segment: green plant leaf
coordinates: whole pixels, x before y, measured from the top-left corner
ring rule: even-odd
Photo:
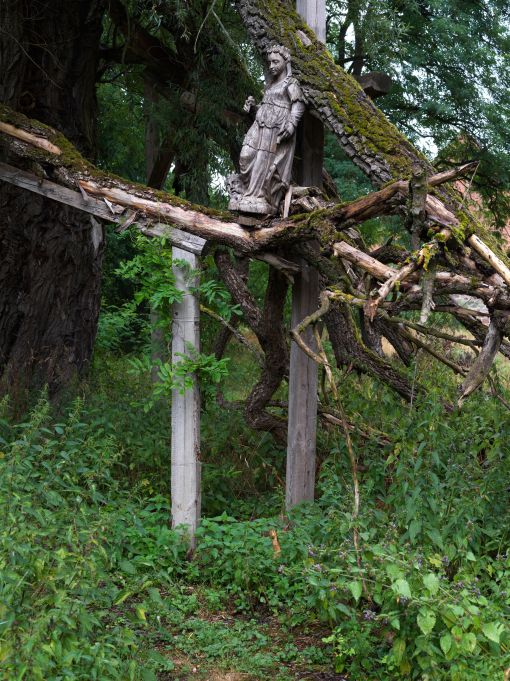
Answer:
[[[410,539],[413,544],[415,540],[418,535],[421,531],[422,527],[422,523],[421,520],[416,520],[415,518],[410,524],[408,530]]]
[[[487,623],[482,626],[482,631],[486,638],[498,644],[500,643],[500,638],[505,628],[501,623],[495,622],[490,622],[492,623]]]
[[[427,529],[427,534],[434,544],[440,548],[440,549],[444,549],[444,544],[443,539],[440,533],[437,529],[433,528],[428,530]]]
[[[473,653],[475,649],[477,644],[476,635],[472,632],[468,632],[462,636],[461,643],[461,649],[468,653]]]
[[[146,612],[145,607],[144,609],[141,605],[137,605],[139,606],[136,606],[135,610],[137,617],[140,621],[146,622],[147,621]]]
[[[453,641],[451,636],[448,632],[448,634],[444,634],[440,639],[440,645],[441,649],[445,655],[446,656],[450,650],[452,646],[452,641]]]
[[[356,602],[358,602],[361,596],[362,590],[362,583],[359,581],[351,581],[348,586]]]
[[[136,569],[134,565],[130,562],[127,560],[122,560],[119,565],[119,566],[124,573],[131,575],[135,575],[136,573]]]
[[[401,638],[397,638],[394,642],[392,648],[393,655],[397,664],[400,664],[404,656],[406,648],[406,644],[405,639]]]
[[[425,586],[428,590],[431,596],[433,596],[437,594],[439,590],[439,579],[435,573],[429,573],[423,577],[423,582]]]
[[[122,590],[118,597],[114,602],[114,605],[119,605],[132,595],[133,595],[133,591],[131,590]]]
[[[417,616],[417,623],[422,633],[426,635],[430,634],[434,627],[436,622],[436,616],[432,610],[423,608],[421,608]]]
[[[396,580],[393,584],[392,587],[396,594],[401,597],[408,599],[412,598],[410,587],[406,579],[401,578]]]

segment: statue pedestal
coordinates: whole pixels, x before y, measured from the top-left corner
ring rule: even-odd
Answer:
[[[256,228],[260,229],[262,226],[267,216],[258,215],[254,214],[250,215],[246,214],[239,214],[237,217],[237,222],[242,225],[248,227]]]

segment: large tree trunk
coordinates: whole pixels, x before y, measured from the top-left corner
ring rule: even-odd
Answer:
[[[0,390],[17,395],[31,387],[47,384],[52,394],[67,384],[89,363],[96,331],[100,300],[100,279],[103,244],[103,228],[86,214],[8,185],[0,184]],[[2,74],[0,101],[61,130],[88,157],[93,156],[95,141],[95,81],[103,6],[101,1],[59,0],[3,0],[0,4],[0,70]]]

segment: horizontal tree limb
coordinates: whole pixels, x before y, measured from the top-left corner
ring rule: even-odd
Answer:
[[[37,162],[49,173],[55,184],[65,185],[69,189],[82,189],[90,198],[105,199],[120,206],[138,211],[140,220],[147,220],[141,231],[151,235],[147,222],[161,222],[153,234],[170,237],[162,225],[172,223],[198,237],[235,248],[241,252],[252,253],[316,237],[331,230],[321,229],[333,226],[337,229],[361,222],[371,217],[394,212],[395,206],[392,199],[402,203],[409,190],[409,183],[403,180],[395,182],[379,191],[360,198],[350,203],[312,213],[287,220],[277,218],[270,221],[262,229],[250,230],[238,224],[230,213],[211,210],[201,206],[195,206],[168,193],[154,191],[146,187],[100,171],[84,159],[61,134],[2,106],[0,110],[0,122],[5,125],[0,131],[0,138],[10,151],[23,158]],[[428,217],[433,221],[450,221],[453,225],[457,220],[438,200],[432,200]],[[431,187],[463,174],[470,166],[462,166],[452,171],[431,176],[428,181]],[[57,200],[70,199],[69,205],[85,210],[93,203],[75,201],[76,197],[56,191],[51,197]],[[34,177],[31,184],[26,174],[24,188],[35,191],[45,178]],[[9,180],[5,174],[4,180],[13,181],[17,177],[11,174]]]
[[[15,185],[90,214],[109,222],[119,224],[121,229],[128,227],[128,220],[132,223],[136,220],[136,228],[147,236],[165,236],[171,244],[196,255],[202,255],[207,242],[202,238],[168,225],[159,224],[148,221],[142,217],[138,218],[136,213],[127,216],[124,210],[116,211],[117,206],[109,205],[101,200],[92,197],[47,180],[0,162],[0,179]]]

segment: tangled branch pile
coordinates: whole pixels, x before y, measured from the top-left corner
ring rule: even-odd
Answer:
[[[462,377],[459,404],[485,381],[498,351],[509,357],[510,267],[496,240],[467,209],[455,181],[476,171],[471,163],[439,173],[385,118],[350,76],[334,64],[327,52],[289,6],[261,0],[238,0],[239,12],[257,48],[263,52],[272,41],[282,43],[291,50],[294,70],[308,103],[337,138],[344,151],[380,189],[349,203],[339,203],[337,198],[312,189],[295,188],[290,218],[274,218],[257,231],[238,225],[232,215],[211,210],[102,172],[85,160],[60,133],[4,107],[0,108],[0,139],[11,164],[0,166],[0,178],[127,227],[130,223],[144,233],[176,239],[175,227],[208,241],[223,280],[264,352],[261,374],[246,403],[245,414],[252,427],[271,431],[282,442],[286,437],[286,423],[268,409],[275,391],[287,375],[289,335],[284,326],[283,312],[288,288],[296,272],[295,257],[300,256],[321,273],[320,308],[293,331],[292,336],[313,357],[315,350],[304,343],[302,333],[309,326],[325,322],[338,366],[350,366],[384,381],[408,401],[420,387],[412,386],[402,367],[387,358],[382,351],[383,337],[391,343],[403,364],[408,366],[417,348],[429,353]],[[370,251],[355,227],[368,219],[389,214],[400,214],[411,235],[412,251],[387,243]],[[246,286],[249,258],[259,258],[271,264],[264,306],[260,308]],[[470,367],[458,364],[430,343],[430,337],[461,344],[475,353]],[[448,313],[469,331],[469,337],[457,337],[428,324],[431,314]],[[218,339],[217,354],[220,358],[234,329],[226,328]],[[413,323],[402,314],[412,310],[421,310],[420,323]]]

